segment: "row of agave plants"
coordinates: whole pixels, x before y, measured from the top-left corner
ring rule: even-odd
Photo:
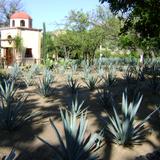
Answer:
[[[93,90],[98,82],[103,78],[105,84],[102,91],[98,91],[100,92],[99,100],[100,99],[104,106],[105,105],[111,104],[113,112],[109,114],[103,122],[106,127],[99,133],[92,134],[87,137],[85,136],[87,124],[87,108],[84,107],[84,101],[79,102],[78,96],[78,92],[79,84],[77,80],[73,79],[73,72],[76,71],[75,66],[73,67],[72,71],[68,76],[68,86],[73,94],[72,104],[66,108],[60,109],[60,113],[64,129],[65,137],[65,144],[60,134],[60,133],[54,124],[54,120],[50,119],[50,122],[57,136],[60,143],[60,147],[58,149],[40,137],[38,137],[41,141],[50,146],[55,154],[55,157],[52,159],[66,159],[70,160],[75,159],[83,160],[88,159],[98,159],[98,156],[95,156],[91,153],[96,151],[103,146],[104,137],[106,137],[114,143],[125,146],[128,145],[132,145],[142,143],[150,129],[146,125],[146,123],[151,117],[159,108],[158,108],[147,116],[144,120],[140,122],[136,122],[135,118],[139,108],[142,100],[142,95],[138,94],[134,97],[132,102],[128,102],[127,93],[126,89],[122,96],[122,107],[121,114],[119,114],[116,108],[113,97],[110,89],[117,81],[112,69],[110,69],[106,77],[102,76],[105,74],[100,74],[102,78],[96,78],[92,75],[90,75],[91,69],[87,64],[83,67],[84,72],[84,76],[86,85],[92,90]],[[43,113],[39,112],[34,113],[26,112],[24,103],[27,97],[26,95],[22,95],[19,99],[15,99],[15,95],[18,88],[15,86],[17,78],[21,72],[19,65],[15,65],[11,71],[8,79],[1,82],[0,87],[1,106],[0,110],[0,126],[1,130],[5,130],[12,131],[18,129],[29,122],[33,121]],[[41,95],[46,96],[50,95],[52,92],[51,84],[53,83],[54,77],[52,71],[44,68],[41,78],[39,78],[39,82],[37,87]],[[33,77],[41,72],[37,66],[33,66],[25,73],[28,77],[22,76],[25,80],[26,85],[29,86],[34,83]],[[5,156],[7,160],[14,159],[15,155],[14,149],[12,150],[9,156]],[[129,69],[124,73],[127,81],[130,77],[131,78]],[[103,72],[103,66],[99,65],[98,67],[100,72]],[[141,69],[140,72],[142,74],[143,71]]]

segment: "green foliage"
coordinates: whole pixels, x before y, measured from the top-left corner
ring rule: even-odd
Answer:
[[[26,103],[26,96],[24,96],[20,98],[19,97],[18,102],[12,103],[10,103],[6,105],[3,100],[2,100],[0,108],[0,129],[3,130],[11,131],[16,130],[20,128],[24,125],[30,122],[33,122],[33,119],[37,117],[39,113],[36,112],[34,113],[26,111],[26,106],[23,105]]]
[[[20,53],[23,47],[23,40],[21,36],[17,35],[14,37],[14,41],[12,42],[14,42],[14,46],[18,54],[19,53],[20,55],[19,51]]]
[[[155,65],[154,64],[151,68],[151,72],[150,75],[151,73],[151,78],[149,80],[149,86],[151,89],[153,94],[157,94],[159,89],[159,83],[160,85],[159,80],[159,70],[157,66]]]
[[[72,94],[74,94],[78,93],[78,88],[79,90],[80,84],[76,81],[78,80],[74,80],[72,75],[68,75],[68,81],[67,79],[68,83],[68,86],[67,84],[68,88],[70,88]]]
[[[59,33],[60,34],[55,34],[54,39],[55,48],[56,52],[59,52],[59,55],[65,58],[69,58],[80,59],[88,60],[90,64],[92,64],[95,56],[96,54],[99,50],[100,45],[109,47],[109,46],[117,44],[118,40],[118,32],[120,28],[120,24],[118,18],[117,18],[110,14],[109,10],[107,11],[106,12],[105,7],[98,7],[97,9],[91,12],[77,11],[74,10],[70,12],[66,19],[66,28]],[[110,42],[112,43],[107,43]],[[111,47],[114,48],[116,47]]]
[[[35,65],[33,65],[28,69],[30,70],[24,71],[23,72],[23,77],[25,78],[23,78],[25,83],[27,87],[32,86],[34,83],[34,77],[38,74],[40,73],[40,69],[39,66],[34,64]]]
[[[129,66],[128,65],[125,69],[124,67],[124,75],[123,76],[127,83],[128,84],[130,84],[132,81],[134,77],[133,76],[133,72],[134,74],[133,70],[134,69]]]
[[[4,86],[1,82],[0,85],[0,92],[1,100],[3,101],[3,105],[5,106],[9,106],[13,101],[14,100],[14,96],[17,90],[17,88],[15,88],[15,82],[9,79],[10,80],[4,80]]]
[[[140,1],[134,0],[130,1],[110,0],[101,0],[99,1],[103,3],[108,1],[111,11],[119,16],[123,19],[125,20],[125,22],[123,26],[121,31],[122,33],[126,33],[131,30],[134,30],[137,36],[137,38],[140,44],[139,45],[142,49],[147,50],[145,49],[154,51],[156,49],[160,50],[159,49],[160,40],[159,42],[160,28],[159,29],[160,20],[160,1],[158,0],[152,0]],[[125,13],[120,16],[119,12]],[[154,13],[153,11],[154,9]]]
[[[126,91],[123,93],[122,100],[122,114],[118,114],[118,113],[116,110],[115,106],[113,106],[113,115],[109,115],[109,121],[106,121],[107,125],[107,126],[106,130],[109,136],[112,140],[113,142],[123,146],[130,145],[139,144],[143,142],[149,130],[149,129],[145,124],[150,117],[156,112],[156,110],[154,111],[150,114],[143,120],[140,122],[135,123],[135,120],[137,112],[140,106],[140,104],[142,100],[142,95],[141,97],[139,93],[136,97],[135,96],[132,102],[128,104],[127,92]]]
[[[100,102],[101,105],[106,109],[110,108],[113,104],[114,102],[112,92],[105,86],[103,86],[102,90],[98,90],[98,94],[99,94],[98,98]]]
[[[20,77],[22,73],[22,71],[19,65],[15,63],[11,69],[10,68],[9,74],[12,80],[16,80],[16,79],[20,78]]]
[[[60,144],[59,148],[52,145],[43,139],[39,137],[38,138],[43,142],[49,146],[53,149],[54,155],[53,159],[58,160],[63,160],[61,159],[70,160],[76,160],[74,159],[81,160],[98,160],[98,156],[91,155],[102,146],[101,143],[103,138],[102,137],[100,133],[99,134],[95,133],[91,135],[86,136],[85,133],[86,133],[87,121],[86,114],[81,114],[80,119],[77,119],[76,115],[73,115],[66,111],[60,110],[62,120],[64,131],[65,138],[65,142],[62,140],[64,139],[60,134],[53,121],[53,120],[50,119],[50,124],[51,122],[52,127],[55,132]]]
[[[54,78],[52,74],[52,71],[51,71],[47,69],[45,69],[43,75],[42,79],[39,79],[38,88],[38,90],[39,94],[45,97],[46,97],[52,94],[52,90],[51,85],[53,82]]]
[[[97,84],[101,81],[98,77],[94,77],[93,75],[89,75],[87,78],[86,77],[84,81],[87,86],[91,91],[95,89]]]
[[[14,95],[15,97],[16,88],[14,88],[14,83],[15,82],[7,80],[9,81],[4,81],[4,82],[5,85],[3,87],[1,83],[0,86],[0,97],[1,101],[0,108],[0,129],[10,131],[16,130],[23,126],[25,124],[32,121],[38,114],[39,113],[34,113],[28,112],[24,106],[25,101],[26,103],[27,96],[24,96],[24,95],[17,99],[16,103]]]
[[[68,104],[67,109],[71,114],[76,115],[76,117],[78,117],[82,114],[86,112],[87,108],[84,108],[84,101],[82,101],[80,102],[78,98],[78,94],[77,94],[74,96],[73,97],[71,105],[69,105]]]
[[[112,71],[111,70],[108,72],[106,77],[104,76],[102,76],[102,77],[104,81],[104,85],[108,88],[110,88],[116,85],[117,81],[116,77]]]

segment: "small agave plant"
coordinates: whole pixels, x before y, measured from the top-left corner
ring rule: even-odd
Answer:
[[[84,81],[87,86],[91,91],[95,89],[97,85],[101,80],[97,77],[92,76],[94,75],[90,75],[86,78],[85,79]]]
[[[102,90],[98,90],[99,97],[98,95],[98,97],[101,105],[106,109],[106,108],[110,108],[110,106],[112,106],[114,102],[112,93],[105,85]]]
[[[114,76],[113,72],[108,72],[106,77],[104,76],[102,76],[102,77],[104,81],[105,86],[108,88],[110,88],[116,85],[117,84],[117,80],[115,74]]]
[[[43,75],[42,79],[39,79],[38,88],[38,90],[41,95],[46,97],[52,94],[51,84],[53,83],[54,78],[51,71],[47,69],[45,69]]]
[[[9,74],[12,80],[17,80],[20,76],[22,72],[22,71],[19,65],[15,63],[9,72]]]
[[[9,79],[10,80],[4,80],[4,86],[1,82],[0,85],[0,93],[1,99],[3,102],[5,106],[7,106],[13,102],[15,93],[16,93],[17,89],[15,86],[15,82],[14,81]]]
[[[87,108],[82,107],[84,106],[84,101],[81,101],[81,103],[78,99],[78,94],[76,94],[73,98],[71,105],[69,105],[67,106],[67,110],[72,114],[77,116],[77,117],[86,112]]]
[[[17,102],[11,103],[10,103],[6,105],[2,99],[1,97],[0,112],[0,130],[4,130],[11,131],[17,130],[26,124],[30,122],[32,122],[36,120],[41,113],[37,111],[38,112],[31,112],[26,110],[26,106],[24,105],[26,101],[27,98],[28,97],[23,95],[23,96],[19,98]]]
[[[87,121],[86,114],[81,114],[80,119],[77,119],[76,115],[74,115],[65,110],[60,110],[60,112],[64,129],[65,139],[65,143],[63,140],[63,136],[62,138],[58,130],[53,121],[53,120],[50,119],[50,122],[52,127],[56,134],[59,141],[60,145],[59,147],[56,147],[50,144],[50,143],[39,137],[38,138],[43,142],[52,148],[54,153],[55,153],[53,159],[56,160],[98,160],[98,156],[92,154],[96,151],[102,146],[102,142],[103,138],[102,137],[102,133],[97,134],[99,133],[90,134],[87,136],[84,134],[86,133]]]
[[[72,94],[77,94],[78,92],[79,87],[80,89],[80,84],[76,81],[78,80],[74,80],[72,75],[68,75],[67,79],[68,83],[67,82],[68,86],[67,84],[68,88],[70,88]]]
[[[138,95],[132,102],[128,104],[127,92],[126,91],[123,93],[122,100],[122,115],[119,115],[115,108],[115,106],[113,106],[113,115],[109,115],[109,121],[106,121],[107,125],[107,126],[106,130],[108,135],[112,140],[114,143],[125,146],[137,144],[141,144],[145,139],[146,136],[149,131],[149,128],[145,125],[148,119],[152,118],[151,117],[159,108],[147,116],[143,121],[135,123],[135,120],[136,114],[140,106],[140,104],[142,100],[142,95],[141,97],[139,93]]]

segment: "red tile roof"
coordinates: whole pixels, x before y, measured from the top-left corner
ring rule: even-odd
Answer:
[[[32,19],[31,16],[30,17],[27,13],[23,12],[14,12],[16,13],[12,14],[10,18],[13,19]]]

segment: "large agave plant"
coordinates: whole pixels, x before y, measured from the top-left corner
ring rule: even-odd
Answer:
[[[77,117],[84,113],[85,113],[85,112],[87,108],[82,107],[84,106],[84,101],[81,101],[81,103],[78,99],[78,94],[76,94],[73,98],[71,105],[68,105],[67,108],[70,113],[77,116]]]
[[[143,142],[149,130],[149,129],[145,124],[150,117],[156,112],[156,110],[154,111],[143,120],[143,121],[135,123],[135,120],[136,114],[140,106],[140,104],[142,100],[142,96],[138,95],[132,102],[128,104],[127,92],[126,91],[123,93],[122,100],[122,115],[119,115],[116,110],[114,106],[113,107],[113,115],[109,115],[109,121],[105,122],[107,123],[107,132],[110,137],[114,143],[125,146],[126,145],[130,145],[139,144]]]
[[[61,136],[53,121],[54,120],[50,120],[51,125],[55,132],[60,143],[60,147],[55,147],[43,139],[39,137],[38,138],[43,142],[51,147],[55,153],[53,159],[58,160],[98,160],[98,156],[94,155],[92,155],[92,153],[99,149],[102,145],[102,138],[101,134],[94,133],[94,134],[86,136],[85,134],[87,125],[86,114],[82,114],[80,117],[80,119],[77,119],[76,115],[73,115],[66,111],[67,110],[64,111],[60,110],[62,120],[64,129],[65,138],[65,142],[63,141],[63,137],[61,137]]]
[[[8,106],[11,102],[12,104],[13,99],[14,101],[14,96],[17,90],[17,89],[14,84],[14,81],[12,80],[4,80],[4,84],[0,83],[0,95],[3,102],[5,106]]]
[[[25,103],[27,98],[28,97],[24,95],[18,99],[17,102],[7,104],[4,104],[4,102],[1,98],[0,113],[0,129],[2,130],[6,130],[11,131],[16,130],[23,126],[24,125],[29,122],[33,122],[33,120],[36,120],[41,113],[37,111],[37,112],[32,113],[31,111],[26,110]]]
[[[44,72],[42,79],[39,79],[38,88],[39,93],[44,96],[46,96],[44,97],[48,96],[52,94],[51,84],[52,84],[54,79],[51,71],[47,69],[45,69]]]

